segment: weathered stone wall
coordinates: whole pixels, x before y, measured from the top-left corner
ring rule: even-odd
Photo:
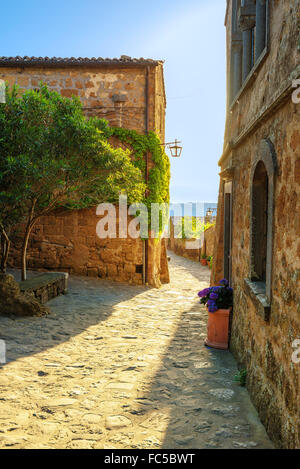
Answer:
[[[67,97],[78,96],[82,102],[86,116],[96,116],[107,119],[110,125],[136,130],[142,133],[155,130],[164,141],[166,99],[162,64],[129,66],[120,63],[120,65],[102,65],[90,67],[86,65],[74,66],[41,66],[27,64],[16,67],[0,66],[0,78],[12,85],[16,82],[20,87],[20,91],[38,87],[40,82],[46,83],[52,89]],[[98,220],[93,207],[91,210],[53,215],[43,218],[36,227],[29,248],[29,267],[60,270],[86,275],[97,275],[115,280],[141,283],[142,275],[138,266],[138,274],[135,267],[143,264],[141,240],[117,239],[97,240],[95,228]],[[149,249],[148,258],[148,283],[157,286],[168,280],[168,267],[166,260],[165,244],[159,241],[156,249]],[[19,251],[20,245],[18,239],[10,259],[10,264],[18,265]],[[112,139],[112,145],[121,146],[120,142]],[[149,159],[149,169],[155,164]]]
[[[192,249],[188,249],[187,242],[194,242],[197,244],[197,239],[183,239],[174,237],[174,225],[171,217],[170,222],[170,236],[168,240],[168,248],[178,255],[192,260],[200,262],[201,256],[203,253],[207,256],[212,256],[214,251],[215,235],[215,226],[209,227],[204,233],[203,244],[201,248]]]
[[[213,263],[211,275],[211,285],[217,285],[220,280],[224,278],[223,266],[224,246],[223,240],[224,222],[224,206],[223,187],[224,185],[221,179],[219,187],[218,204],[218,208],[215,229],[215,234],[213,254]]]
[[[35,226],[29,243],[28,256],[28,267],[37,270],[54,270],[67,272],[74,274],[105,278],[131,283],[142,284],[142,267],[143,263],[142,244],[141,239],[100,239],[96,234],[97,223],[103,218],[96,215],[96,207],[92,208],[77,211],[57,211],[53,214],[42,218]],[[16,237],[11,251],[10,265],[20,266],[20,252],[22,236]]]
[[[248,387],[269,434],[278,446],[295,448],[300,446],[299,420],[300,416],[299,396],[300,388],[300,365],[292,363],[292,344],[295,339],[300,338],[300,221],[300,204],[299,181],[299,158],[300,136],[299,128],[300,108],[290,103],[278,114],[276,121],[270,121],[265,125],[239,150],[240,165],[236,172],[234,181],[233,217],[232,275],[235,294],[231,347],[235,354],[248,371]],[[270,323],[265,323],[258,315],[254,305],[244,289],[244,278],[249,278],[250,236],[250,164],[260,140],[266,135],[272,135],[279,166],[276,180],[274,226],[272,297]]]
[[[239,142],[225,152],[221,160],[221,180],[219,198],[219,211],[217,221],[214,269],[212,273],[212,284],[223,278],[224,182],[232,180],[232,249],[231,253],[232,267],[232,283],[234,290],[234,305],[230,348],[242,366],[247,369],[247,386],[269,435],[279,448],[300,448],[300,365],[292,362],[293,341],[300,338],[300,220],[299,159],[300,137],[299,125],[300,105],[292,102],[291,89],[285,99],[283,91],[291,87],[292,79],[300,77],[298,43],[300,1],[291,2],[270,2],[270,50],[257,73],[227,115],[227,120],[224,149],[228,148],[228,142]],[[261,141],[267,138],[273,143],[277,159],[274,189],[274,210],[272,263],[271,300],[270,320],[266,322],[259,315],[256,306],[245,289],[244,279],[250,276],[251,191],[253,162],[257,158]],[[230,0],[227,19],[228,61],[230,58],[231,4]]]
[[[155,80],[155,91],[156,89],[155,98],[155,130],[160,137],[163,143],[164,142],[165,134],[165,115],[166,101],[165,88],[163,71],[163,67],[157,67],[156,71]]]
[[[196,241],[195,239],[183,239],[177,238],[179,239],[174,239],[173,245],[173,249],[169,243],[169,249],[170,249],[176,254],[183,257],[196,261],[200,262],[201,254],[201,249],[187,249],[186,244],[187,242]]]
[[[11,86],[16,83],[20,86],[20,92],[29,89],[34,89],[39,87],[40,82],[46,83],[50,89],[54,90],[66,97],[79,96],[87,116],[96,116],[107,119],[111,125],[139,131],[143,133],[146,131],[146,87],[147,73],[149,78],[149,130],[156,131],[163,141],[164,137],[166,101],[162,65],[154,67],[149,67],[148,73],[146,67],[118,67],[114,66],[108,67],[91,68],[87,66],[75,67],[40,67],[36,66],[16,67],[0,67],[0,78],[6,81]]]
[[[204,234],[205,248],[205,252],[206,256],[213,256],[214,251],[215,235],[215,226],[211,226],[211,227],[206,230],[205,230]]]

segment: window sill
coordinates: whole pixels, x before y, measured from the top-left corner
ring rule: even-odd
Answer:
[[[270,318],[271,306],[266,296],[265,291],[265,283],[252,281],[248,279],[244,279],[244,285],[247,293],[250,297],[255,307],[256,307],[257,313],[264,321],[268,322]]]
[[[245,80],[237,94],[234,98],[230,106],[229,110],[232,111],[235,105],[239,104],[239,100],[244,92],[253,82],[255,80],[262,65],[268,55],[269,51],[269,47],[267,46],[266,46],[262,53]]]

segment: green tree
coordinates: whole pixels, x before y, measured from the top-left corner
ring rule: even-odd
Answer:
[[[106,123],[96,118],[88,119],[84,116],[80,100],[76,98],[68,99],[42,85],[39,90],[29,90],[19,96],[16,87],[7,92],[7,103],[1,107],[0,124],[0,152],[1,156],[0,171],[1,190],[0,195],[0,220],[4,240],[11,225],[24,220],[25,226],[21,257],[22,279],[26,279],[26,256],[29,238],[35,224],[40,217],[59,207],[65,207],[69,209],[81,209],[103,202],[116,202],[121,192],[127,193],[129,203],[142,201],[145,187],[140,170],[133,165],[129,151],[114,148],[107,142]],[[4,266],[10,242],[6,240],[6,247],[2,254]]]

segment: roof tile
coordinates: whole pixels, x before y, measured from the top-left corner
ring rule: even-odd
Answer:
[[[104,58],[100,57],[84,58],[80,57],[78,58],[72,57],[68,58],[54,57],[30,57],[26,56],[22,57],[18,56],[14,57],[6,57],[4,56],[0,57],[0,66],[16,66],[47,65],[56,66],[63,65],[61,66],[84,65],[94,66],[103,65],[142,65],[151,65],[155,66],[163,63],[163,60],[157,60],[141,58],[132,58],[123,54],[120,58]]]

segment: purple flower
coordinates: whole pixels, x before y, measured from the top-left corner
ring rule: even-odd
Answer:
[[[220,281],[220,285],[228,286],[229,284],[228,280],[227,279],[223,279]]]
[[[215,302],[211,302],[209,305],[207,302],[208,306],[208,310],[210,313],[214,313],[215,312],[219,309],[218,308]]]
[[[210,288],[207,288],[203,290],[198,293],[198,295],[201,299],[202,298],[206,296],[209,295],[210,292]]]
[[[209,298],[212,300],[217,300],[218,298],[218,294],[213,292],[211,294],[210,292]]]
[[[212,292],[216,293],[220,292],[218,291],[223,287],[219,286],[214,286],[216,287],[212,287]]]

